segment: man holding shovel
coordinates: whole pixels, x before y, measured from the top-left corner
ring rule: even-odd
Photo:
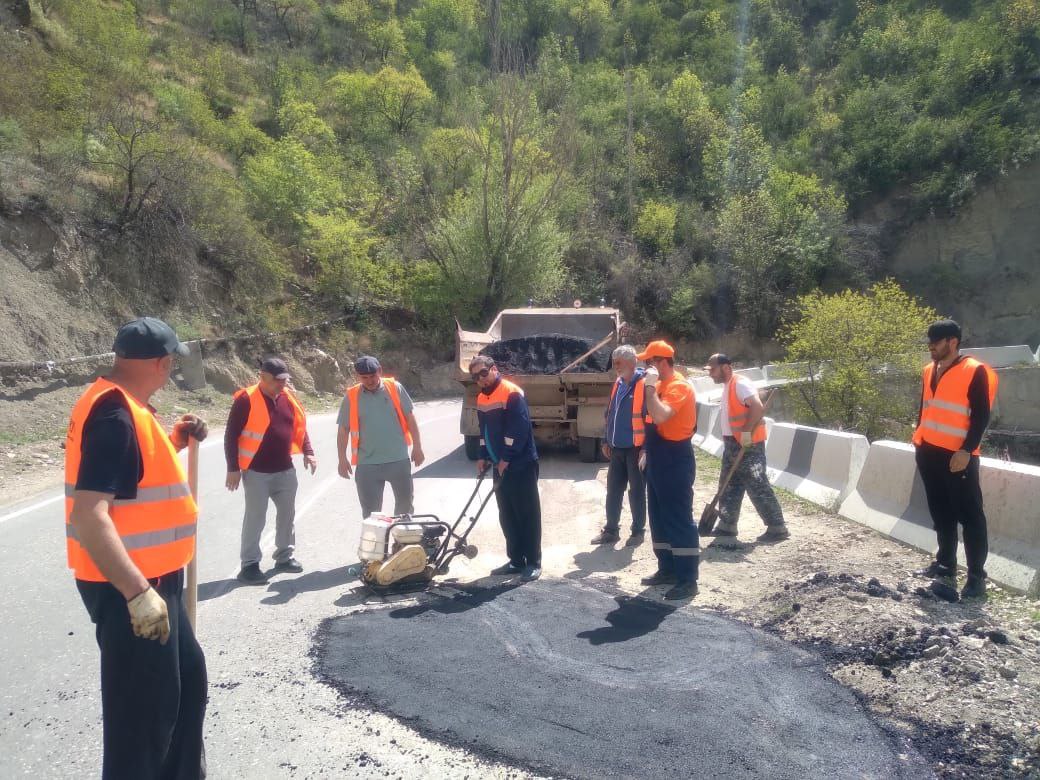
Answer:
[[[744,377],[734,374],[730,358],[721,352],[711,356],[705,368],[716,384],[725,384],[720,410],[724,449],[720,478],[723,482],[719,502],[719,523],[714,532],[715,536],[735,537],[742,501],[746,492],[765,524],[767,530],[756,539],[761,542],[785,540],[790,536],[780,505],[767,478],[765,445],[766,441],[765,409],[753,384]]]
[[[189,353],[168,324],[148,316],[127,323],[117,333],[113,348],[115,359],[112,375],[96,380],[82,395],[71,412],[65,447],[65,529],[68,563],[75,575],[77,588],[94,625],[99,646],[103,732],[102,778],[172,778],[190,780],[206,777],[202,729],[207,699],[206,663],[185,610],[183,569],[194,557],[197,510],[185,472],[175,452],[207,435],[206,422],[194,415],[182,415],[168,435],[148,401],[168,380],[176,357]]]

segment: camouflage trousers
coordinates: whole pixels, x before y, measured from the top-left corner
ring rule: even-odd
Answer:
[[[767,476],[766,465],[765,443],[756,443],[749,447],[719,501],[719,530],[736,532],[741,507],[745,492],[766,526],[784,525],[782,510]],[[741,445],[733,438],[727,436],[724,440],[724,448],[720,480],[724,479],[741,449]]]

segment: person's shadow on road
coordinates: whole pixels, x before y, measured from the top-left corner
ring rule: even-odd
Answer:
[[[627,546],[615,547],[611,545],[598,545],[591,550],[578,553],[574,556],[573,560],[577,570],[565,573],[564,578],[575,580],[581,580],[594,573],[603,572],[615,572],[627,568],[632,562],[636,548]]]
[[[650,633],[658,629],[665,619],[676,610],[677,606],[653,600],[646,595],[654,591],[648,588],[638,595],[619,594],[614,597],[618,607],[603,617],[609,625],[580,632],[575,636],[588,640],[591,645],[611,644],[627,641]]]
[[[418,604],[391,610],[389,616],[395,619],[409,619],[431,612],[443,614],[456,614],[480,607],[492,601],[499,596],[523,585],[523,581],[518,578],[513,578],[502,581],[499,577],[476,580],[471,583],[453,583],[452,588],[463,592],[450,595],[431,590]]]
[[[348,565],[326,571],[312,571],[297,577],[272,581],[268,587],[268,592],[272,594],[261,600],[260,604],[271,605],[277,605],[286,603],[300,593],[325,590],[345,584],[357,578],[357,574]]]

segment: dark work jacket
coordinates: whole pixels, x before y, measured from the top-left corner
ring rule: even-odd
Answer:
[[[500,377],[494,385],[477,393],[478,424],[481,436],[481,458],[496,463],[504,460],[512,466],[534,462],[538,459],[528,407],[522,389],[511,382]]]

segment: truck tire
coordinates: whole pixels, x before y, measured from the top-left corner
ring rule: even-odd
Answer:
[[[579,436],[578,441],[579,457],[582,462],[592,463],[597,461],[599,453],[599,440],[595,437],[583,436]]]
[[[472,461],[480,459],[480,436],[465,436],[465,450],[467,458]]]

